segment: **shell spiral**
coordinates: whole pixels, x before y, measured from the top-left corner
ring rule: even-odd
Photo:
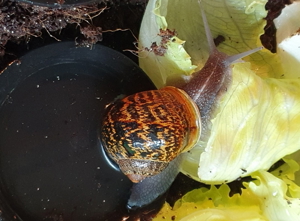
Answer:
[[[111,106],[103,121],[101,136],[102,142],[107,152],[115,162],[119,164],[121,170],[125,174],[134,182],[138,182],[149,176],[152,176],[159,173],[174,159],[182,152],[187,151],[193,147],[200,138],[201,128],[201,120],[199,110],[197,106],[184,91],[174,87],[169,86],[158,90],[145,91],[128,96],[118,101]]]

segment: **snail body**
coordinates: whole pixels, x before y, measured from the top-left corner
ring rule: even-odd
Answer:
[[[107,152],[110,156],[119,166],[122,172],[138,185],[142,185],[144,180],[148,183],[148,187],[159,182],[157,179],[161,179],[160,173],[165,170],[172,170],[173,174],[177,174],[179,170],[174,173],[174,166],[168,167],[169,163],[177,159],[180,154],[192,148],[198,141],[203,133],[207,132],[211,112],[217,101],[218,96],[225,92],[231,81],[231,72],[230,65],[234,62],[261,49],[257,48],[237,55],[229,56],[217,50],[212,37],[204,12],[202,10],[202,16],[206,34],[210,50],[210,56],[202,69],[194,73],[191,80],[178,88],[169,86],[156,90],[141,92],[124,98],[116,102],[111,106],[103,120],[103,126],[101,132],[102,143]],[[149,203],[152,199],[148,199],[141,203],[132,202],[132,205],[136,205],[140,206]],[[134,186],[133,190],[136,189],[142,190]],[[135,199],[139,195],[135,193]]]
[[[106,151],[110,156],[119,166],[123,173],[129,177],[135,183],[139,182],[146,177],[155,175],[165,169],[169,162],[176,158],[182,152],[190,150],[198,141],[200,137],[201,127],[201,120],[199,110],[197,106],[183,90],[170,86],[158,90],[144,91],[126,97],[116,102],[110,110],[103,122],[102,134],[105,139],[105,143]]]

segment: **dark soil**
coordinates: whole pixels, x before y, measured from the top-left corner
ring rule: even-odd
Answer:
[[[15,1],[4,0],[0,2],[0,70],[4,69],[7,64],[24,54],[28,51],[41,46],[58,41],[70,40],[81,46],[90,46],[98,42],[120,50],[129,49],[135,50],[134,43],[138,34],[140,24],[147,0],[142,0],[138,1],[134,0],[122,1],[108,1],[102,0],[98,3],[73,7],[61,8],[51,8],[28,4]],[[102,41],[105,36],[106,40]],[[122,30],[117,32],[116,30]],[[130,57],[130,53],[127,53]]]

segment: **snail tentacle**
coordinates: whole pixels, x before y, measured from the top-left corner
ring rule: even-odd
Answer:
[[[245,52],[240,53],[235,55],[229,56],[226,58],[225,62],[229,65],[241,59],[242,58],[252,54],[263,49],[262,45],[261,47],[258,47]]]
[[[210,54],[214,54],[212,53],[217,50],[216,46],[214,42],[212,34],[210,29],[208,23],[205,13],[202,7],[200,7],[202,18],[204,26],[206,36],[209,47],[209,50]],[[198,0],[199,5],[201,5],[200,1]]]

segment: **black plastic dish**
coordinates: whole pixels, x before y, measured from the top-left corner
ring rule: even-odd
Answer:
[[[85,48],[76,48],[73,42],[64,42],[50,45],[32,51],[8,67],[0,76],[0,208],[1,212],[0,217],[3,221],[21,220],[25,221],[58,220],[70,221],[113,220],[108,218],[119,212],[119,208],[125,208],[130,191],[131,183],[123,174],[110,165],[103,152],[100,145],[97,132],[101,123],[101,118],[107,105],[120,96],[131,94],[143,90],[154,89],[154,85],[145,74],[134,62],[118,52],[100,45],[95,45],[93,49]]]

